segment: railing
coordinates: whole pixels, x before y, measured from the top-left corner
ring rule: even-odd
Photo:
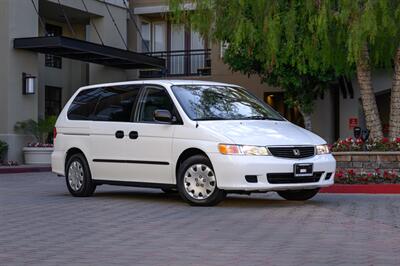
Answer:
[[[180,76],[196,76],[211,75],[211,49],[196,49],[194,50],[164,51],[147,53],[145,53],[146,55],[163,58],[166,62],[166,66],[164,70],[140,70],[140,78],[150,78]]]

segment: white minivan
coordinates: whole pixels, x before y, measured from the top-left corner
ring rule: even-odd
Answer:
[[[73,196],[91,196],[98,185],[107,184],[159,188],[168,193],[177,191],[184,200],[193,205],[211,206],[219,203],[227,193],[245,193],[275,191],[286,200],[307,200],[316,195],[319,189],[333,184],[336,163],[325,141],[316,135],[287,121],[269,106],[239,86],[221,83],[183,80],[148,80],[94,85],[81,88],[73,95],[60,114],[54,130],[55,144],[52,160],[53,172],[66,177],[67,188]]]

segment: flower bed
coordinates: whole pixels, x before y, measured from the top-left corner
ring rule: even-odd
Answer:
[[[388,151],[392,152],[395,151],[400,151],[400,138],[390,139],[388,138],[384,138],[380,140],[369,140],[365,142],[361,138],[355,139],[350,137],[343,140],[339,140],[330,147],[333,152],[337,152],[360,151]]]
[[[337,163],[337,169],[335,177],[335,182],[341,184],[400,184],[400,152],[368,152],[353,151],[349,152],[334,152],[333,155],[335,156]]]
[[[358,173],[353,169],[344,170],[338,169],[335,175],[335,183],[340,184],[400,184],[400,177],[397,171],[385,170],[377,169],[373,172],[362,172]]]

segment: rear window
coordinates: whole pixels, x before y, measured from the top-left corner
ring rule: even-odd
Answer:
[[[139,93],[140,88],[133,86],[114,86],[110,87],[98,88],[85,90],[79,93],[71,105],[68,111],[68,118],[71,120],[83,120],[106,121],[110,121],[127,122],[131,121],[132,110]]]

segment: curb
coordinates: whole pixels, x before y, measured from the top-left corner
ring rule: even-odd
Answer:
[[[1,167],[0,170],[0,174],[9,174],[24,173],[43,172],[51,172],[51,166],[38,166],[34,167],[34,166],[32,167]]]
[[[322,188],[320,192],[325,193],[340,193],[347,194],[351,193],[372,194],[400,194],[400,184],[377,184],[357,185],[336,184],[329,187]]]

